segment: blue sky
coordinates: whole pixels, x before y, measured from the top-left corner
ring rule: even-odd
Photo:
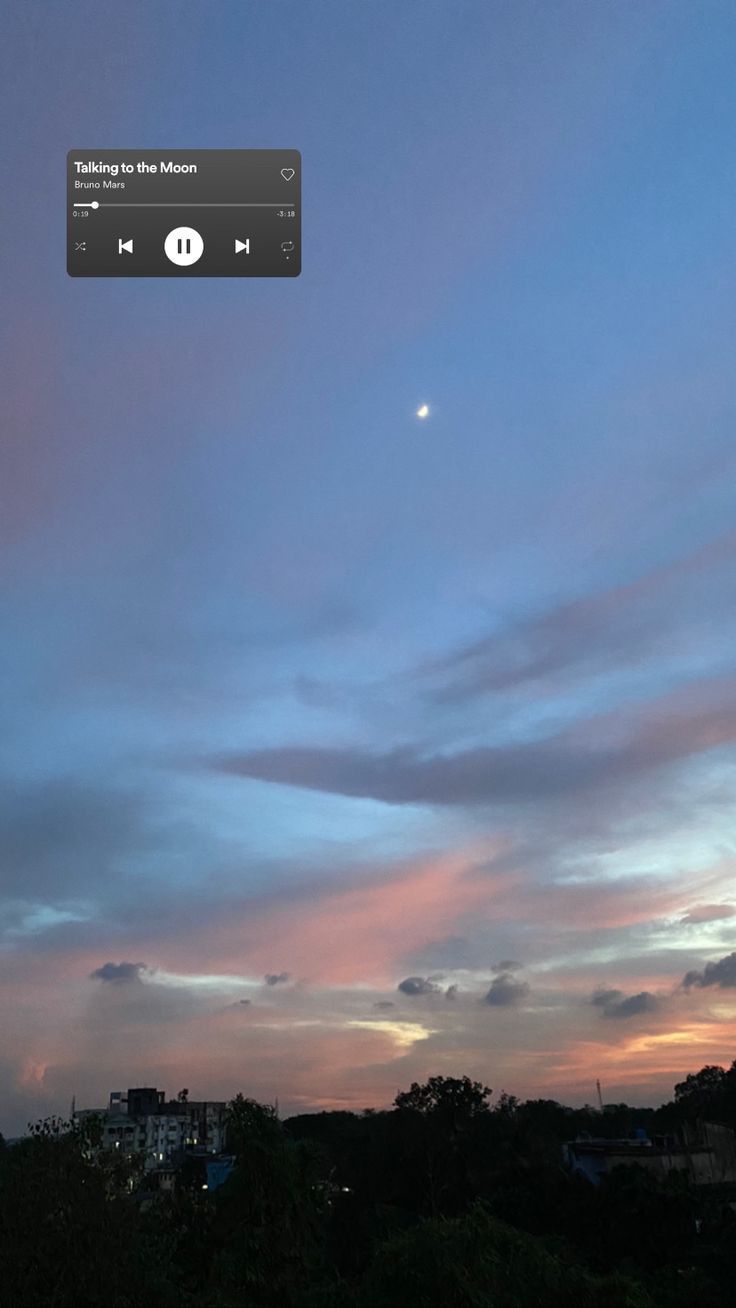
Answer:
[[[278,1097],[288,1108],[389,1102],[400,1085],[435,1071],[476,1074],[498,1088],[584,1101],[599,1074],[614,1098],[657,1099],[689,1069],[733,1058],[733,744],[736,726],[733,438],[735,12],[721,3],[276,3],[22,5],[7,16],[2,70],[4,206],[0,582],[3,639],[0,753],[5,937],[4,1127],[135,1082]],[[303,155],[303,273],[297,281],[70,280],[64,271],[66,151],[73,147],[298,147]]]

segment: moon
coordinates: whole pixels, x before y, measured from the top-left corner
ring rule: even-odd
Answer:
[[[429,415],[430,411],[428,403],[422,403],[416,411],[416,417],[420,419],[426,419]]]

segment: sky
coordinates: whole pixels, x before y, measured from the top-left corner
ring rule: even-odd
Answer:
[[[110,1091],[146,1084],[198,1098],[277,1098],[282,1113],[387,1105],[415,1079],[464,1073],[517,1096],[593,1103],[599,1077],[607,1102],[661,1103],[688,1072],[736,1057],[736,899],[733,800],[736,777],[736,554],[733,348],[736,330],[736,11],[718,0],[473,0],[43,3],[7,6],[0,69],[4,228],[0,384],[0,883],[0,1129],[11,1136],[42,1115],[105,1104]],[[65,159],[72,148],[299,148],[303,162],[303,272],[297,280],[69,279],[65,271]]]

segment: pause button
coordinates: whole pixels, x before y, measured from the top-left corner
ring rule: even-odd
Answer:
[[[204,242],[201,236],[196,230],[189,227],[179,227],[169,232],[164,243],[164,251],[168,259],[173,263],[179,266],[186,266],[196,263],[200,258],[204,250]]]

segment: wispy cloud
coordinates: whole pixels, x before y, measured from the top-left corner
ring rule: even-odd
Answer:
[[[736,682],[726,680],[661,700],[635,714],[599,717],[573,729],[533,741],[427,755],[413,745],[375,753],[358,748],[282,747],[224,756],[214,762],[215,769],[238,776],[336,794],[376,799],[389,804],[466,805],[470,806],[551,800],[582,793],[601,785],[629,780],[669,764],[733,742],[736,738]]]
[[[680,920],[683,924],[691,924],[695,925],[730,918],[736,914],[736,907],[726,903],[718,904],[703,904],[692,907]]]
[[[564,674],[601,671],[640,660],[645,652],[661,649],[662,629],[677,624],[676,602],[688,580],[732,563],[736,555],[736,533],[730,532],[687,555],[643,574],[631,582],[613,587],[565,603],[469,643],[424,668],[424,675],[439,683],[433,693],[438,701],[459,701]]]

